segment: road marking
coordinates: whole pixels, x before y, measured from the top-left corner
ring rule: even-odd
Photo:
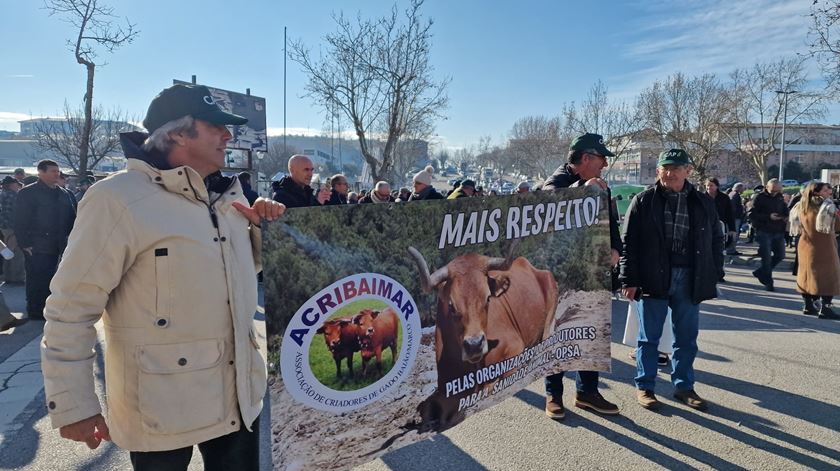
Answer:
[[[39,335],[0,364],[0,448],[3,444],[7,435],[12,435],[14,431],[13,427],[15,418],[28,406],[44,387],[43,378],[40,363],[40,342],[43,335]]]

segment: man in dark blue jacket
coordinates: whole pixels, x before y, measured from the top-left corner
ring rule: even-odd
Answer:
[[[60,171],[58,164],[54,161],[45,159],[38,162],[38,180],[20,190],[16,199],[14,229],[19,244],[25,255],[27,310],[29,319],[44,320],[43,312],[46,300],[50,293],[49,284],[56,271],[59,259],[65,248],[75,220],[77,203],[73,194],[59,185]]]
[[[249,205],[253,205],[259,196],[257,192],[252,189],[251,182],[251,174],[247,172],[240,172],[237,176],[243,191],[243,195],[245,196],[249,203]]]
[[[615,156],[604,145],[602,136],[595,134],[584,134],[572,142],[568,156],[568,162],[556,170],[543,184],[542,191],[558,191],[563,188],[590,185],[597,185],[607,192],[607,202],[611,201],[609,190],[605,181],[600,178],[602,169],[607,165],[607,157]],[[620,414],[618,407],[604,398],[598,391],[599,372],[595,371],[578,371],[576,382],[577,391],[575,405],[581,408],[588,408],[601,414],[612,415]],[[564,371],[545,377],[546,399],[545,414],[556,421],[565,417],[565,411],[562,402]],[[617,266],[622,248],[618,225],[618,215],[610,203],[611,266]]]
[[[714,203],[708,195],[698,191],[687,180],[691,168],[689,155],[683,149],[672,149],[660,154],[657,164],[657,183],[632,199],[624,224],[624,254],[621,260],[620,281],[623,295],[628,299],[641,300],[637,354],[636,399],[643,408],[654,409],[661,405],[654,395],[654,387],[657,371],[658,346],[667,312],[671,307],[674,339],[671,379],[675,389],[674,397],[695,409],[706,409],[706,402],[695,393],[693,363],[697,353],[699,303],[715,297],[719,266],[723,257],[723,237]]]

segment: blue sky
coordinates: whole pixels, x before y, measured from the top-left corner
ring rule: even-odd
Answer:
[[[435,20],[432,59],[437,77],[451,76],[449,117],[437,125],[438,140],[450,147],[470,145],[486,134],[499,143],[519,117],[530,115],[559,113],[564,103],[582,99],[593,82],[602,79],[615,99],[631,99],[644,87],[677,71],[693,74],[711,72],[726,76],[732,69],[805,51],[810,0],[719,0],[567,1],[427,0],[423,14]],[[283,131],[283,27],[287,25],[289,38],[300,38],[316,51],[324,35],[335,28],[330,13],[342,10],[349,15],[379,16],[389,11],[394,2],[319,0],[308,2],[273,1],[185,0],[109,0],[118,15],[130,18],[142,31],[135,42],[103,58],[108,64],[97,69],[94,102],[107,107],[117,106],[141,119],[151,98],[174,79],[188,80],[195,73],[200,83],[243,92],[249,86],[253,95],[266,97],[270,133]],[[0,64],[0,129],[18,130],[16,120],[59,113],[65,100],[81,104],[86,76],[64,44],[74,34],[73,27],[47,14],[39,0],[0,0],[0,44],[3,52]],[[287,81],[287,127],[316,132],[325,129],[322,113],[304,94],[305,78],[296,63],[289,61]]]

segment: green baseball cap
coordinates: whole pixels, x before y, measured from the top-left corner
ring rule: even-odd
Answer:
[[[657,168],[666,165],[691,165],[691,156],[685,151],[681,149],[672,149],[660,153],[657,163]]]
[[[570,151],[596,150],[601,155],[611,157],[615,155],[614,153],[610,152],[604,144],[603,137],[600,135],[591,133],[587,133],[574,139],[570,146]]]
[[[223,111],[212,95],[207,87],[199,85],[189,85],[177,84],[163,90],[154,98],[149,106],[146,117],[143,121],[143,126],[151,133],[168,122],[187,116],[215,124],[230,125],[241,125],[247,123],[247,118]]]

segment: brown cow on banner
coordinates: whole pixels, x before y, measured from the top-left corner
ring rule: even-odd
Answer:
[[[361,349],[362,365],[362,375],[366,374],[368,361],[375,356],[377,369],[380,375],[383,371],[382,362],[382,351],[387,348],[391,349],[392,367],[396,360],[397,350],[397,338],[399,325],[396,313],[391,307],[381,311],[365,309],[355,316],[352,321],[358,328],[358,336]]]
[[[438,375],[438,390],[418,407],[424,425],[441,431],[464,419],[464,414],[458,411],[459,396],[478,390],[474,388],[446,397],[445,386],[448,382],[465,376],[481,367],[514,357],[530,347],[537,345],[552,332],[555,312],[558,300],[558,286],[551,271],[535,269],[528,260],[522,257],[513,259],[514,243],[511,247],[507,258],[494,258],[472,253],[457,257],[431,274],[423,256],[413,247],[408,249],[418,267],[424,291],[437,290],[436,341],[436,355]]]
[[[323,334],[327,348],[331,352],[335,362],[336,368],[336,377],[341,379],[341,361],[346,358],[349,371],[349,377],[353,378],[353,359],[354,353],[360,350],[360,345],[358,337],[358,326],[352,323],[352,318],[341,318],[326,321],[316,332],[318,334]]]

